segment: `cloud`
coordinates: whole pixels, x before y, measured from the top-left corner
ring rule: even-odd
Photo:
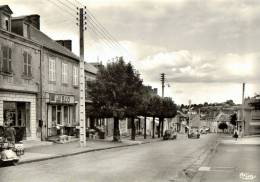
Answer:
[[[191,52],[187,50],[180,50],[182,51],[170,52],[165,52],[156,54],[148,57],[141,61],[135,64],[140,71],[144,78],[144,80],[151,81],[159,81],[160,73],[166,73],[166,77],[168,82],[192,83],[201,82],[203,83],[220,82],[240,83],[244,81],[249,82],[253,82],[260,81],[260,70],[258,69],[260,65],[259,61],[260,53],[256,53],[244,54],[241,55],[237,54],[225,54],[221,56],[212,55],[202,56],[199,54]]]

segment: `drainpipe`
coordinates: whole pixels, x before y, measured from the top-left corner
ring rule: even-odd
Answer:
[[[43,141],[43,135],[42,137],[43,129],[45,125],[43,121],[43,113],[42,115],[43,109],[42,110],[43,105],[43,90],[42,75],[42,61],[43,57],[42,59],[43,53],[42,54],[43,50],[43,46],[41,46],[40,51],[40,112],[41,128],[41,141]]]

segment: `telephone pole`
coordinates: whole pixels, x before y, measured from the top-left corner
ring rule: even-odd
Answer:
[[[82,147],[86,146],[86,126],[85,119],[86,121],[85,114],[85,89],[84,62],[84,10],[85,9],[81,8],[79,10],[79,35],[80,53],[80,61],[79,80],[79,85],[80,83],[79,90],[80,88],[79,108],[80,114],[79,112],[80,128],[80,146]]]
[[[165,73],[161,73],[161,77],[162,87],[162,98],[164,98],[164,94],[165,80]]]

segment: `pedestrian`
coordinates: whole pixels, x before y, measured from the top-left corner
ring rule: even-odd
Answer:
[[[15,140],[16,132],[14,126],[13,128],[13,123],[9,123],[11,124],[7,125],[7,129],[5,131],[5,136],[8,142],[12,144],[15,144]]]
[[[235,128],[234,135],[235,140],[237,140],[238,136],[238,132]]]

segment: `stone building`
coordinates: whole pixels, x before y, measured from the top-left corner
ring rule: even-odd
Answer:
[[[11,32],[12,28],[11,16],[13,11],[6,5],[0,7],[0,76],[0,125],[3,126],[12,123],[15,127],[20,138],[25,139],[39,139],[37,136],[37,125],[38,127],[37,118],[37,98],[39,97],[40,85],[40,68],[41,46],[38,42],[32,40],[25,37],[23,33],[19,34]],[[24,22],[20,25],[23,27],[28,26]],[[23,29],[25,33],[27,29]]]
[[[260,133],[260,96],[256,96],[251,98],[246,98],[244,102],[244,110],[243,112],[243,107],[241,111],[240,109],[238,125],[240,131],[244,131],[244,135],[259,135]],[[243,116],[244,114],[244,118]]]
[[[77,125],[79,125],[79,57],[71,52],[71,41],[65,40],[54,41],[40,30],[40,15],[31,15],[16,17],[11,17],[12,12],[8,5],[0,6],[0,49],[1,47],[0,61],[0,126],[11,121],[17,127],[23,128],[24,132],[24,138],[29,139],[40,139],[44,140],[49,137],[64,134],[72,135]]]

